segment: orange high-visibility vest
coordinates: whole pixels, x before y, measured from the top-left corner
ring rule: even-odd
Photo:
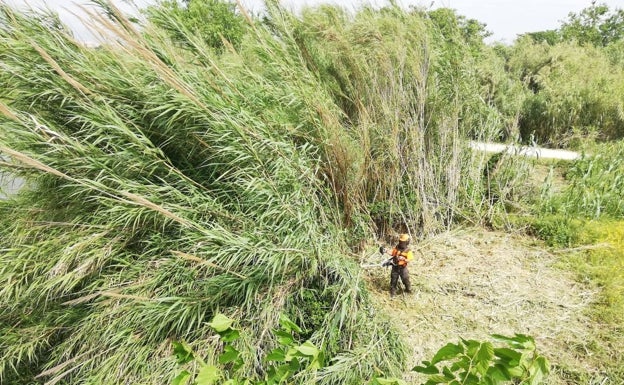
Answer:
[[[392,248],[390,255],[394,256],[394,261],[396,265],[401,266],[406,266],[408,262],[412,260],[413,258],[413,254],[411,250],[408,250],[400,251],[396,248]],[[401,256],[405,258],[405,260],[400,260],[399,257]]]

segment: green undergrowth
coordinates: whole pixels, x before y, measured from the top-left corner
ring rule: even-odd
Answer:
[[[304,330],[286,316],[280,314],[279,327],[272,331],[280,345],[265,354],[261,362],[267,369],[264,375],[245,376],[238,371],[244,364],[245,356],[237,347],[238,341],[244,337],[245,330],[237,328],[236,321],[218,313],[209,324],[218,337],[220,344],[213,353],[205,357],[183,341],[173,341],[173,354],[179,367],[177,376],[171,381],[171,385],[265,385],[298,384],[303,377],[318,382],[325,374],[326,359],[324,350],[308,340],[302,343]],[[517,334],[512,337],[500,335],[491,335],[494,342],[461,339],[457,344],[449,343],[438,350],[430,361],[425,361],[410,370],[421,374],[425,385],[445,384],[454,385],[506,385],[510,384],[527,385],[540,385],[550,371],[550,365],[546,357],[539,354],[533,337]],[[362,384],[369,385],[407,385],[406,381],[396,377],[387,377],[378,369],[376,374]]]
[[[580,246],[577,252],[573,249],[565,254],[561,261],[562,266],[576,273],[578,281],[588,285],[597,292],[595,299],[587,313],[592,319],[591,334],[592,340],[586,342],[585,348],[591,351],[591,360],[601,373],[589,375],[589,379],[597,376],[608,378],[611,384],[624,383],[624,355],[621,348],[624,343],[624,221],[611,220],[589,221],[586,226],[595,234],[595,242],[590,245]],[[587,380],[582,374],[578,374],[583,381]]]

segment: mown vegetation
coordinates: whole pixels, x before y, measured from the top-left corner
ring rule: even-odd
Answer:
[[[1,168],[28,181],[20,193],[0,203],[0,382],[25,385],[39,380],[66,384],[168,383],[176,376],[170,340],[186,340],[198,355],[217,357],[220,346],[208,322],[219,312],[237,320],[245,336],[238,341],[241,377],[263,378],[262,356],[279,344],[272,332],[283,313],[303,328],[301,332],[327,355],[327,366],[297,375],[297,383],[362,384],[381,374],[400,377],[407,355],[399,333],[383,315],[371,316],[373,306],[351,253],[371,240],[401,231],[422,237],[461,225],[494,225],[516,213],[533,213],[528,228],[554,246],[575,247],[582,240],[615,242],[610,229],[622,218],[622,138],[624,134],[624,50],[622,11],[593,7],[564,23],[560,30],[523,36],[511,46],[485,45],[486,26],[445,9],[362,8],[354,13],[326,4],[295,15],[271,1],[260,18],[222,1],[166,1],[147,10],[144,22],[130,21],[105,0],[96,2],[105,12],[90,27],[109,39],[97,48],[84,47],[55,16],[21,13],[0,4],[0,125]],[[623,327],[621,272],[621,242],[614,251],[576,255],[570,263],[605,292],[595,314],[600,314],[603,368],[612,379],[624,379],[615,333]],[[492,156],[470,150],[469,140],[528,142],[581,149],[590,142],[586,156],[565,168],[568,187],[559,194],[527,184],[533,163],[503,153]],[[590,238],[583,232],[589,219],[602,223]],[[585,32],[597,27],[601,39]]]

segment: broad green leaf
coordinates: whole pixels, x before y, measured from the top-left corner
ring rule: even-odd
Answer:
[[[477,353],[476,358],[480,361],[491,361],[494,357],[494,348],[492,344],[488,342],[483,342]]]
[[[499,364],[496,364],[488,369],[487,376],[488,377],[494,380],[501,381],[509,381],[511,380],[511,376],[509,374],[508,370],[503,366]]]
[[[512,378],[521,378],[525,372],[525,369],[521,366],[514,366],[516,367],[511,367],[507,368],[507,369],[509,373]]]
[[[179,375],[174,378],[171,384],[172,385],[185,385],[190,377],[190,373],[188,371],[184,370]]]
[[[483,342],[481,346],[477,352],[475,357],[476,361],[475,367],[479,374],[484,375],[487,371],[490,366],[494,357],[494,349],[492,344],[488,342]]]
[[[218,359],[219,363],[224,364],[226,364],[235,361],[239,357],[240,353],[240,352],[231,346],[230,345],[226,345],[224,349],[224,352],[219,355]]]
[[[427,385],[428,384],[443,384],[448,382],[446,378],[442,375],[432,375],[428,377]]]
[[[284,331],[280,330],[276,330],[275,332],[276,338],[277,336],[278,341],[281,345],[288,346],[292,345],[294,343],[294,339],[291,333]]]
[[[302,354],[309,357],[315,357],[319,354],[319,349],[313,344],[309,341],[305,341],[301,346],[295,347],[296,350]]]
[[[191,349],[186,344],[176,341],[172,341],[173,348],[173,352],[176,358],[176,362],[181,365],[189,362],[193,360],[194,356]]]
[[[452,380],[456,378],[454,373],[446,366],[442,368],[442,373],[447,379],[448,380]]]
[[[309,368],[313,370],[323,368],[325,365],[325,356],[324,354],[321,350],[319,353],[310,364]]]
[[[474,340],[466,340],[462,339],[462,341],[466,347],[466,351],[465,354],[470,357],[474,357],[481,345],[481,342]]]
[[[290,371],[294,373],[295,372],[299,371],[301,367],[301,365],[298,359],[296,358],[294,358],[288,363]]]
[[[434,356],[431,362],[433,364],[456,357],[464,352],[463,346],[456,344],[449,343],[441,348]]]
[[[267,384],[274,382],[277,377],[277,368],[271,364],[266,371],[266,375],[265,377]]]
[[[535,344],[533,338],[527,335],[521,334],[517,334],[512,337],[507,337],[502,335],[496,334],[491,334],[492,338],[498,341],[505,342],[515,348],[522,348],[531,350],[535,350]]]
[[[490,367],[487,372],[487,373],[483,378],[484,382],[485,380],[485,385],[500,385],[504,384],[508,382],[505,375],[501,371],[499,368],[495,367]]]
[[[213,328],[217,333],[220,333],[225,331],[230,328],[234,321],[234,320],[231,319],[220,313],[213,318],[212,322],[209,323],[209,326]]]
[[[471,365],[471,360],[470,358],[466,356],[462,356],[459,360],[455,361],[451,366],[451,370],[455,372],[456,371],[460,369],[464,369],[467,370]]]
[[[292,375],[293,373],[289,364],[284,364],[277,367],[276,367],[274,372],[273,379],[275,381],[278,383],[282,382],[284,380]]]
[[[285,331],[290,332],[303,333],[302,329],[296,324],[289,319],[286,315],[282,314],[280,316],[280,325]]]
[[[498,334],[492,334],[491,336],[494,340],[502,342],[513,343],[519,342],[514,338]]]
[[[481,382],[479,377],[471,373],[467,373],[467,375],[463,376],[460,375],[462,385],[481,385]]]
[[[312,371],[320,369],[324,366],[322,362],[317,358],[314,358],[307,367],[306,369]]]
[[[433,365],[428,365],[430,366],[417,366],[412,368],[412,371],[425,374],[439,374],[439,369]]]
[[[196,385],[212,385],[216,383],[221,377],[221,370],[215,366],[211,365],[206,365],[201,368],[196,378]]]
[[[219,333],[223,342],[231,342],[236,340],[240,338],[240,333],[238,330],[234,329],[228,329],[224,331]]]
[[[244,364],[244,362],[242,358],[240,356],[237,360],[232,363],[232,371],[236,371],[240,369]]]
[[[547,358],[542,356],[539,356],[536,360],[536,361],[538,364],[543,373],[548,374],[550,373],[550,364]]]
[[[273,350],[269,353],[265,359],[267,361],[278,361],[282,362],[285,361],[286,354],[285,353],[283,349],[278,348]]]
[[[531,385],[539,385],[543,384],[543,382],[545,375],[540,371],[538,371],[531,376],[528,384]]]
[[[530,380],[529,385],[537,385],[542,384],[545,377],[549,372],[549,367],[548,363],[544,357],[540,356],[535,361],[529,370],[530,374]]]
[[[294,348],[289,348],[285,355],[285,360],[286,362],[290,362],[294,357],[300,356],[300,353]]]
[[[509,348],[495,348],[494,351],[494,355],[499,358],[510,366],[516,366],[519,364],[522,357],[521,353]]]

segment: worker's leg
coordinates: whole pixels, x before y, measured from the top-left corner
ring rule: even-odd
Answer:
[[[395,296],[397,287],[400,273],[398,268],[397,266],[393,266],[391,270],[390,290],[391,296]]]
[[[407,293],[411,293],[411,286],[409,272],[407,267],[404,267],[400,269],[400,274],[401,280],[404,286]]]

